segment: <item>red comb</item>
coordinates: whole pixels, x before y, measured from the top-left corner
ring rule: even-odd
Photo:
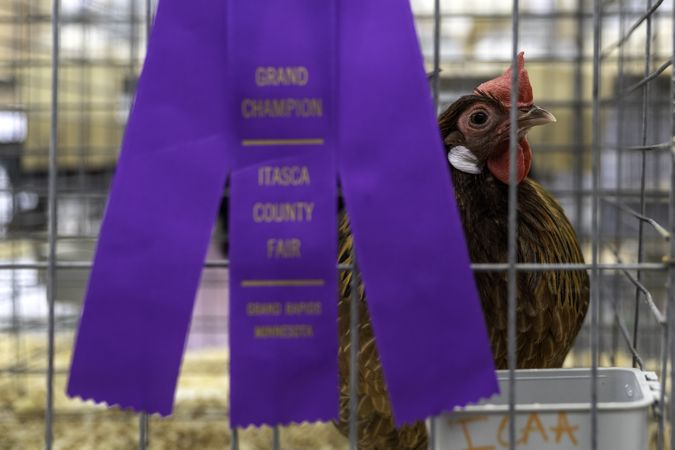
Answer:
[[[476,88],[476,91],[480,91],[490,95],[496,98],[506,106],[510,106],[511,102],[512,67],[508,67],[502,75],[498,77],[483,83]],[[518,80],[519,84],[518,103],[518,107],[527,107],[533,105],[533,99],[532,88],[530,84],[527,71],[524,67],[525,62],[524,57],[524,52],[518,53],[518,63],[519,75]]]

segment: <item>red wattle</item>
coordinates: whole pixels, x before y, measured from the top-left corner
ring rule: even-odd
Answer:
[[[487,166],[491,173],[504,184],[508,184],[509,180],[509,150],[508,152],[509,143],[506,141],[504,151],[501,151],[499,155],[487,161]],[[532,153],[529,144],[526,139],[521,139],[519,143],[516,156],[517,182],[520,183],[527,177],[531,168],[532,158]]]

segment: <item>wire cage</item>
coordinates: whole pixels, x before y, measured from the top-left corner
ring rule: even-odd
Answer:
[[[87,448],[357,448],[326,425],[229,430],[227,399],[227,234],[223,225],[215,228],[196,304],[178,390],[176,411],[172,419],[158,419],[67,400],[63,394],[71,347],[96,239],[156,5],[152,0],[8,0],[0,4],[0,362],[0,449]],[[587,264],[554,267],[558,270],[588,270],[592,278],[591,308],[565,367],[590,367],[591,439],[579,448],[600,449],[603,438],[597,427],[598,371],[600,367],[632,367],[657,374],[661,387],[650,415],[650,448],[675,448],[675,438],[669,431],[675,419],[675,406],[668,394],[674,380],[667,364],[675,355],[667,330],[675,320],[675,276],[673,231],[675,227],[674,156],[673,2],[658,0],[498,0],[478,2],[411,0],[434,100],[440,112],[455,99],[503,70],[524,49],[537,104],[555,113],[559,124],[532,131],[529,138],[535,155],[532,174],[562,204],[578,234]],[[516,272],[554,268],[510,261],[506,264],[473,265],[474,270],[504,271],[514,281]],[[507,448],[519,447],[515,425],[508,426]],[[432,438],[431,447],[445,450],[447,444]],[[509,396],[508,412],[515,415],[515,396]]]

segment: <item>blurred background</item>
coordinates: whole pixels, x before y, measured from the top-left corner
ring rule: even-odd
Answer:
[[[92,255],[129,110],[145,54],[147,19],[157,5],[141,0],[62,0],[58,137],[56,272],[56,399],[54,417],[56,449],[127,449],[138,447],[138,417],[130,413],[111,410],[64,398],[63,388]],[[49,243],[47,231],[48,153],[50,136],[52,55],[51,1],[45,0],[1,0],[0,5],[0,449],[37,449],[43,446],[47,350],[47,300],[45,282]],[[603,56],[600,64],[601,130],[601,262],[664,262],[669,252],[664,230],[653,224],[667,227],[671,161],[670,67],[645,86],[630,90],[645,77],[645,62],[649,61],[649,74],[672,59],[672,1],[606,0],[601,25]],[[554,126],[536,128],[530,135],[534,156],[532,176],[546,186],[563,205],[577,231],[589,262],[591,245],[591,106],[591,83],[593,60],[592,2],[580,0],[522,0],[521,5],[520,37],[537,103],[559,118]],[[176,413],[172,419],[150,419],[150,448],[226,448],[230,441],[227,402],[227,269],[210,267],[203,272],[177,397]],[[465,2],[441,0],[439,111],[486,79],[500,74],[511,63],[511,0]],[[648,294],[663,312],[667,297],[666,270],[643,272],[613,270],[602,273],[601,364],[630,366],[633,362],[626,341],[638,349],[647,369],[661,373],[662,330],[641,298]],[[282,448],[346,448],[347,443],[327,424],[282,430]],[[411,0],[427,71],[434,72],[434,0]],[[589,366],[589,332],[585,326],[566,365]],[[220,219],[214,230],[208,260],[225,260],[227,233]],[[270,448],[270,429],[242,431],[241,448]],[[658,8],[625,39],[621,39],[651,6],[658,3]]]

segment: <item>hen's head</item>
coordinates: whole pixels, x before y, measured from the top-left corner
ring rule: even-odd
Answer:
[[[501,76],[483,83],[476,88],[473,94],[464,96],[455,101],[441,116],[439,125],[448,151],[463,147],[463,151],[468,151],[475,159],[475,165],[481,169],[486,167],[501,182],[508,183],[509,175],[509,143],[511,124],[510,118],[512,71],[511,66]],[[531,127],[557,121],[552,114],[534,105],[532,91],[527,72],[524,68],[524,53],[518,55],[519,84],[518,101],[518,136],[517,181],[521,182],[530,172],[532,155],[526,136]]]

